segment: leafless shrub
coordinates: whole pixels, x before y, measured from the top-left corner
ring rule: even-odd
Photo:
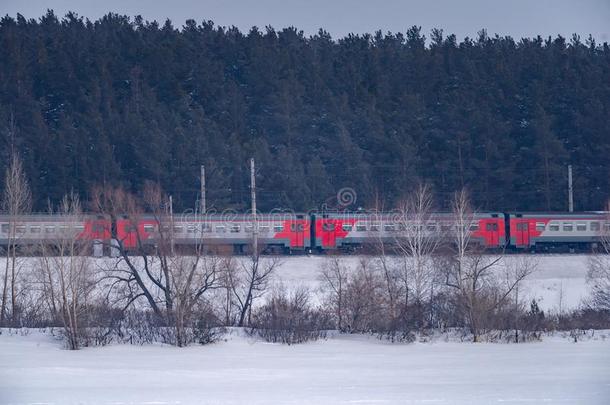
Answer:
[[[355,271],[350,274],[345,291],[344,319],[345,325],[345,330],[349,332],[364,332],[368,333],[375,332],[377,324],[384,313],[384,300],[382,280],[378,273],[374,272],[370,266],[370,262],[365,258],[360,261]]]
[[[283,291],[276,291],[264,305],[253,312],[251,324],[251,333],[259,336],[269,342],[289,344],[301,343],[325,337],[330,324],[325,312],[310,308],[309,299],[310,292],[305,289],[298,289],[290,294]]]

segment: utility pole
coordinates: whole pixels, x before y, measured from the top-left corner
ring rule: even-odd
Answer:
[[[206,205],[206,193],[205,186],[206,188],[205,179],[205,166],[201,164],[200,183],[201,188],[200,193],[200,213],[203,217],[206,213],[207,208]]]
[[[572,165],[568,165],[568,211],[573,212],[574,212],[574,190],[572,187]]]
[[[169,231],[170,237],[170,248],[171,256],[174,256],[174,229],[173,208],[173,198],[170,194],[169,199],[169,204],[170,224],[170,233]]]
[[[258,231],[257,222],[256,196],[255,168],[254,158],[251,158],[250,161],[251,187],[251,202],[253,234],[253,256],[255,259],[258,255],[258,244],[257,235]]]

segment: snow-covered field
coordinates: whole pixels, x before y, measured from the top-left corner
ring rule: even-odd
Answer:
[[[182,349],[159,345],[141,346],[119,345],[85,349],[73,352],[62,349],[61,344],[48,335],[33,330],[28,336],[8,335],[6,329],[0,337],[0,404],[246,404],[289,403],[336,404],[340,403],[453,404],[607,404],[610,397],[610,332],[597,332],[596,338],[574,344],[567,338],[551,337],[539,343],[517,344],[483,344],[440,342],[433,343],[393,344],[362,336],[342,336],[312,343],[290,346],[265,343],[241,336],[235,331],[226,341],[206,346],[193,346]]]
[[[310,403],[489,404],[493,403],[534,404],[610,404],[610,331],[596,332],[593,338],[575,344],[561,336],[545,337],[542,342],[522,344],[497,344],[436,341],[432,343],[392,344],[371,337],[342,335],[316,342],[292,346],[269,344],[243,336],[236,329],[223,341],[209,346],[194,346],[182,349],[160,345],[139,346],[123,345],[89,348],[74,352],[63,349],[63,345],[47,333],[32,329],[28,335],[11,334],[5,329],[0,336],[0,404],[217,404]],[[588,296],[585,280],[587,257],[576,255],[540,256],[538,271],[528,279],[522,293],[524,297],[535,297],[543,309],[553,311],[575,309]],[[306,285],[315,293],[320,287],[318,272],[325,257],[286,257],[277,273],[275,282],[289,288]],[[356,267],[359,257],[346,257],[347,262]]]
[[[586,280],[588,255],[530,255],[538,263],[536,271],[526,279],[522,288],[521,295],[529,300],[535,297],[541,310],[557,312],[577,308],[588,295]],[[282,264],[276,275],[276,282],[281,283],[288,287],[305,286],[315,292],[320,286],[318,275],[320,267],[326,259],[322,256],[312,256],[310,257],[287,257],[282,260]],[[344,258],[352,267],[356,267],[360,258],[352,255]],[[508,256],[507,261],[518,257],[516,256]]]
[[[541,309],[554,312],[565,311],[579,307],[588,294],[585,277],[587,272],[587,255],[573,255],[531,255],[532,259],[538,262],[537,270],[531,275],[526,280],[520,290],[520,294],[524,300],[530,300],[535,297]],[[319,302],[320,294],[320,269],[327,257],[323,256],[286,256],[281,258],[281,265],[276,271],[273,282],[275,286],[281,285],[289,289],[301,286],[309,288],[312,293],[312,303]],[[36,258],[24,258],[20,260],[23,275],[29,271],[36,271]],[[355,256],[343,256],[344,260],[353,268],[356,268],[361,257]],[[112,258],[95,259],[95,265],[101,268],[109,268]],[[0,257],[0,268],[4,268],[5,259]],[[520,256],[507,256],[505,260],[512,260]],[[241,257],[237,260],[247,260],[247,258]]]

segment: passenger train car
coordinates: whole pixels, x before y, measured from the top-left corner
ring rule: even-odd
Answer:
[[[122,240],[125,249],[135,249],[138,244],[138,237],[145,244],[154,244],[159,233],[164,231],[167,235],[171,227],[173,241],[177,245],[193,245],[201,243],[210,246],[232,246],[234,253],[245,253],[252,241],[254,225],[252,215],[233,215],[229,216],[217,215],[195,216],[191,215],[182,217],[178,216],[170,220],[166,218],[161,221],[150,216],[144,216],[137,221],[136,227],[131,220],[125,219],[117,221],[117,238]],[[305,215],[299,214],[282,213],[280,214],[260,214],[256,216],[258,244],[270,251],[279,253],[294,250],[305,250],[311,248],[310,227],[309,221]]]
[[[399,215],[389,213],[387,214],[327,214],[315,215],[313,220],[315,231],[315,246],[320,249],[355,248],[368,244],[373,244],[377,242],[391,243],[406,234],[406,228],[414,224],[407,218],[403,218]],[[505,219],[503,213],[480,213],[473,216],[469,229],[471,233],[470,240],[489,248],[504,248],[506,243]],[[426,218],[422,231],[424,235],[440,235],[444,238],[450,238],[454,223],[452,213],[435,213]]]
[[[149,215],[143,215],[135,219],[122,218],[112,221],[102,216],[88,215],[76,219],[57,215],[26,215],[14,219],[0,215],[0,247],[6,247],[12,238],[20,246],[53,243],[72,236],[84,241],[99,241],[110,247],[113,236],[120,241],[125,249],[135,251],[140,245],[153,247],[158,243],[160,232],[171,233],[174,245],[187,247],[200,243],[212,247],[228,246],[235,253],[246,253],[251,245],[254,227],[251,214],[235,215],[178,216],[160,221]],[[302,214],[286,213],[256,215],[258,245],[269,253],[318,252],[338,250],[350,251],[381,242],[392,243],[403,237],[411,223],[393,213],[321,213]],[[491,212],[475,214],[469,226],[470,241],[491,249],[502,249],[548,251],[563,249],[590,250],[599,243],[603,235],[610,235],[610,217],[604,212],[568,213],[511,213]],[[436,234],[450,241],[455,226],[451,213],[434,213],[421,225],[421,230],[430,235]]]
[[[507,221],[510,231],[508,244],[518,249],[545,250],[551,250],[566,247],[573,249],[584,250],[595,246],[604,234],[610,236],[610,224],[608,213],[596,212],[590,213],[515,213],[507,214]]]

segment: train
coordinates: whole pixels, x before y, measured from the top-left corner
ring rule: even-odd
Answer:
[[[11,238],[20,246],[54,243],[69,234],[82,241],[97,241],[102,246],[110,247],[119,240],[125,250],[135,252],[143,246],[153,248],[158,244],[160,232],[171,230],[172,242],[178,247],[187,247],[199,244],[212,248],[226,248],[237,254],[249,252],[256,224],[257,243],[263,252],[285,254],[361,251],[380,242],[391,244],[401,238],[410,224],[409,219],[396,213],[344,212],[288,213],[266,214],[237,214],[179,215],[164,219],[144,214],[129,218],[124,216],[111,220],[101,215],[83,215],[77,219],[60,215],[45,214],[11,217],[0,215],[0,246],[6,248]],[[486,212],[472,214],[468,225],[469,241],[487,249],[551,252],[570,251],[585,251],[595,249],[610,232],[610,217],[608,212],[559,213],[555,212]],[[418,223],[424,233],[450,238],[456,225],[452,213],[433,213]]]

